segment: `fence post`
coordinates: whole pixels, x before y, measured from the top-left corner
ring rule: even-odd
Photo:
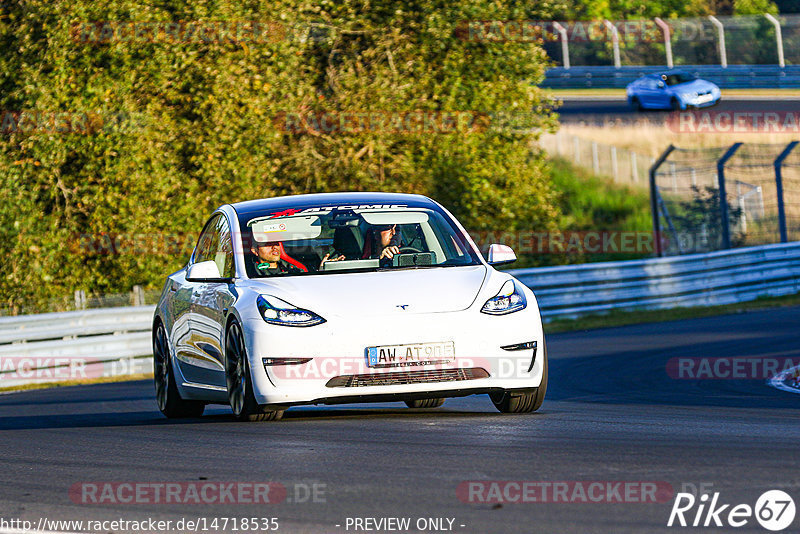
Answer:
[[[766,12],[765,17],[774,25],[776,34],[777,50],[779,65],[781,68],[785,68],[784,53],[782,38],[782,32],[780,22],[772,15]]]
[[[597,142],[592,142],[591,146],[592,152],[592,160],[593,172],[596,174],[600,174],[599,163],[598,146]]]
[[[673,69],[673,60],[671,44],[670,28],[661,18],[657,17],[654,20],[657,25],[662,29],[664,36],[664,41],[666,53],[666,62],[669,69]]]
[[[724,167],[727,161],[732,157],[743,143],[734,143],[717,162],[718,185],[719,189],[720,207],[722,238],[722,247],[725,249],[731,249],[728,206],[725,186]]]
[[[638,183],[638,170],[637,155],[634,151],[630,151],[630,156],[632,170],[632,174],[633,182]]]
[[[134,285],[132,289],[132,294],[133,306],[141,306],[145,304],[144,291],[143,287],[140,285]]]
[[[678,186],[677,185],[677,176],[676,165],[674,162],[670,162],[670,171],[672,183],[672,188],[674,193],[677,193]]]
[[[786,243],[788,239],[785,210],[782,177],[782,168],[783,162],[789,155],[794,148],[798,145],[798,141],[791,141],[774,162],[774,168],[776,184],[779,230],[781,242]]]
[[[611,31],[614,61],[614,65],[616,69],[620,69],[621,67],[620,51],[619,46],[619,37],[617,27],[608,20],[604,20],[605,24],[607,28]]]
[[[721,61],[721,65],[723,68],[727,68],[727,59],[725,39],[724,28],[723,24],[714,16],[708,16],[708,18],[717,29],[718,33],[720,59]]]
[[[612,173],[613,179],[616,183],[618,180],[618,170],[617,151],[616,147],[612,145],[611,149],[611,155]]]
[[[75,307],[79,310],[86,309],[87,302],[86,295],[84,290],[75,290],[74,293]]]
[[[560,36],[562,52],[562,58],[563,68],[570,69],[569,49],[568,44],[568,38],[566,29],[558,22],[554,22],[553,26],[558,32]]]
[[[579,145],[580,141],[578,137],[577,136],[573,136],[574,156],[574,163],[579,165],[580,161],[580,152],[579,154],[580,149]]]
[[[656,175],[658,169],[669,156],[675,148],[671,143],[667,148],[654,163],[649,170],[650,199],[653,224],[653,234],[656,256],[662,256],[663,254],[661,239],[660,225],[656,184]]]

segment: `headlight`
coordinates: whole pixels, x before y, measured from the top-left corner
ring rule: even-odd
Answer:
[[[257,299],[257,306],[262,317],[267,323],[286,326],[293,326],[302,327],[313,326],[325,322],[325,319],[314,313],[308,310],[298,308],[284,301],[273,296],[265,295],[260,295]]]
[[[481,312],[494,315],[500,315],[512,313],[524,309],[527,303],[524,294],[513,280],[508,280],[503,285],[497,295],[489,299],[482,307]]]
[[[693,93],[683,93],[680,95],[684,100],[688,100],[690,101],[695,99],[696,97],[697,96]]]

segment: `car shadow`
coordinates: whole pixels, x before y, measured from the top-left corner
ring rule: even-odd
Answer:
[[[485,419],[509,416],[490,411],[450,410],[443,408],[429,410],[394,408],[327,408],[317,408],[295,407],[286,411],[282,420],[277,422],[249,423],[236,421],[230,413],[220,412],[207,414],[197,418],[177,419],[168,419],[156,411],[116,412],[104,412],[73,414],[55,414],[8,416],[0,418],[0,432],[6,431],[48,429],[155,426],[225,424],[238,425],[280,425],[286,423],[309,421],[340,421],[356,419],[452,420],[463,419]]]

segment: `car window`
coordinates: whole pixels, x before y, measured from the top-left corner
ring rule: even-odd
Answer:
[[[673,73],[675,74],[662,75],[662,79],[668,86],[672,86],[693,81],[698,78],[690,74],[686,73]]]
[[[480,264],[479,260],[462,233],[444,213],[429,208],[392,207],[388,209],[376,209],[372,206],[356,207],[311,208],[304,211],[292,208],[278,212],[252,213],[239,219],[245,253],[245,267],[250,278],[276,276],[341,273],[350,271],[383,270],[424,267],[441,267]]]
[[[233,253],[230,229],[226,218],[221,214],[215,214],[207,223],[202,232],[194,253],[192,263],[199,263],[205,261],[214,261],[217,265],[222,276],[226,278],[230,278],[234,276],[234,268]]]

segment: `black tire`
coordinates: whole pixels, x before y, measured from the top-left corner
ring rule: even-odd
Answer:
[[[260,421],[278,421],[283,416],[284,410],[265,405],[258,405],[254,395],[243,333],[237,321],[233,320],[226,331],[225,360],[226,380],[229,402],[236,420],[253,422]]]
[[[157,403],[160,411],[168,418],[186,418],[199,417],[204,413],[205,403],[201,401],[187,400],[182,399],[176,385],[164,327],[162,323],[158,322],[153,333],[154,377],[154,383]]]
[[[539,387],[531,391],[523,393],[508,390],[490,394],[490,397],[496,408],[502,413],[528,413],[536,411],[540,408],[544,400],[546,394],[548,379],[548,362],[546,345],[543,340],[543,373],[542,380]]]
[[[673,97],[670,102],[670,106],[672,111],[680,111],[681,107],[680,108],[680,103],[677,98]]]
[[[436,408],[442,406],[445,400],[444,398],[430,398],[426,399],[422,399],[408,400],[404,403],[410,408]]]
[[[633,97],[631,100],[631,105],[638,111],[644,111],[644,109],[638,97]]]

